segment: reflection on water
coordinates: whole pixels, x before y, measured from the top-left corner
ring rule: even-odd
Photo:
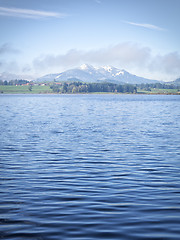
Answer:
[[[0,95],[0,102],[1,111],[0,120],[1,127],[0,148],[0,172],[1,179],[0,196],[1,200],[0,213],[0,239],[118,239],[180,239],[180,137],[180,96],[113,95]]]

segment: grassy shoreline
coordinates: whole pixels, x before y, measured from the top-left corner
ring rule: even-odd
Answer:
[[[28,87],[29,86],[18,85],[18,86],[0,85],[0,94],[61,94],[59,93],[54,93],[50,87],[45,85],[43,86],[33,86],[31,92]],[[138,88],[137,93],[123,93],[105,92],[100,92],[82,93],[70,93],[73,94],[138,94],[155,95],[180,95],[180,91],[179,93],[178,89],[151,89],[151,91],[146,91]],[[69,93],[64,93],[67,94],[71,94]]]

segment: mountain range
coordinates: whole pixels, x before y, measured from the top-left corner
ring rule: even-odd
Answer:
[[[124,84],[126,83],[133,84],[150,83],[148,84],[154,83],[158,83],[158,82],[167,84],[171,84],[179,86],[180,84],[180,78],[177,79],[173,81],[168,82],[164,82],[145,78],[134,75],[124,70],[121,70],[117,68],[109,66],[95,67],[92,66],[87,64],[83,64],[78,68],[70,69],[66,71],[58,73],[48,74],[33,80],[33,81],[40,82],[50,82],[57,81],[55,82],[66,81],[77,81],[89,83],[96,82],[100,82],[100,83],[104,82],[108,82],[120,84]],[[0,80],[4,81],[6,80],[7,81],[19,79],[23,79],[32,80],[32,76],[19,75],[3,72],[4,73],[0,73]]]
[[[54,74],[48,74],[37,79],[35,80],[39,82],[50,81],[57,81],[55,82],[63,81],[80,81],[89,83],[96,82],[109,82],[122,84],[127,83],[131,84],[152,83],[157,83],[158,81],[145,78],[134,75],[124,70],[121,70],[111,66],[95,67],[91,66],[91,65],[84,64],[77,68],[71,69],[60,73]]]

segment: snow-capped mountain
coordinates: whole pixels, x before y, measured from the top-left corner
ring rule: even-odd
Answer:
[[[118,83],[128,83],[132,84],[149,83],[153,83],[157,82],[156,80],[152,80],[136,76],[136,75],[131,74],[124,70],[120,70],[114,67],[108,66],[98,67],[94,67],[90,65],[84,64],[80,66],[80,68],[71,69],[58,74],[49,74],[37,79],[37,81],[77,81],[77,80],[85,82],[102,82],[102,81]]]

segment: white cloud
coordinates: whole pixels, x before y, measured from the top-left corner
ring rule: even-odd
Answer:
[[[164,31],[166,31],[166,29],[162,28],[152,24],[142,23],[138,23],[126,21],[124,21],[125,23],[136,26],[145,28],[153,30]]]
[[[50,17],[57,18],[63,18],[67,16],[66,14],[54,12],[46,11],[41,11],[29,9],[15,8],[0,7],[0,15],[3,16],[17,17],[24,18],[29,18],[34,19]]]
[[[155,56],[149,65],[149,69],[153,71],[154,72],[159,72],[159,71],[163,72],[167,74],[179,74],[180,76],[180,54],[179,56],[178,52],[173,52],[163,55],[159,55]]]
[[[90,62],[90,63],[99,65],[99,64],[132,65],[137,65],[141,66],[146,62],[149,57],[150,51],[150,49],[146,47],[141,47],[137,44],[135,44],[127,42],[128,43],[123,43],[96,50],[86,51],[82,51],[74,49],[72,49],[65,54],[61,55],[61,54],[55,56],[53,55],[46,55],[35,59],[34,64],[37,67],[46,67],[46,65],[50,67],[53,66],[63,66],[68,67],[86,62]]]
[[[49,55],[41,56],[35,59],[33,64],[36,71],[45,69],[49,70],[53,68],[53,69],[64,68],[68,68],[76,66],[85,63],[89,63],[95,65],[110,65],[119,66],[122,68],[137,67],[137,66],[141,67],[145,65],[150,57],[150,52],[151,50],[147,47],[141,47],[137,44],[126,42],[128,43],[123,43],[112,46],[105,48],[95,50],[87,51],[83,51],[72,49],[65,54],[53,55]]]

